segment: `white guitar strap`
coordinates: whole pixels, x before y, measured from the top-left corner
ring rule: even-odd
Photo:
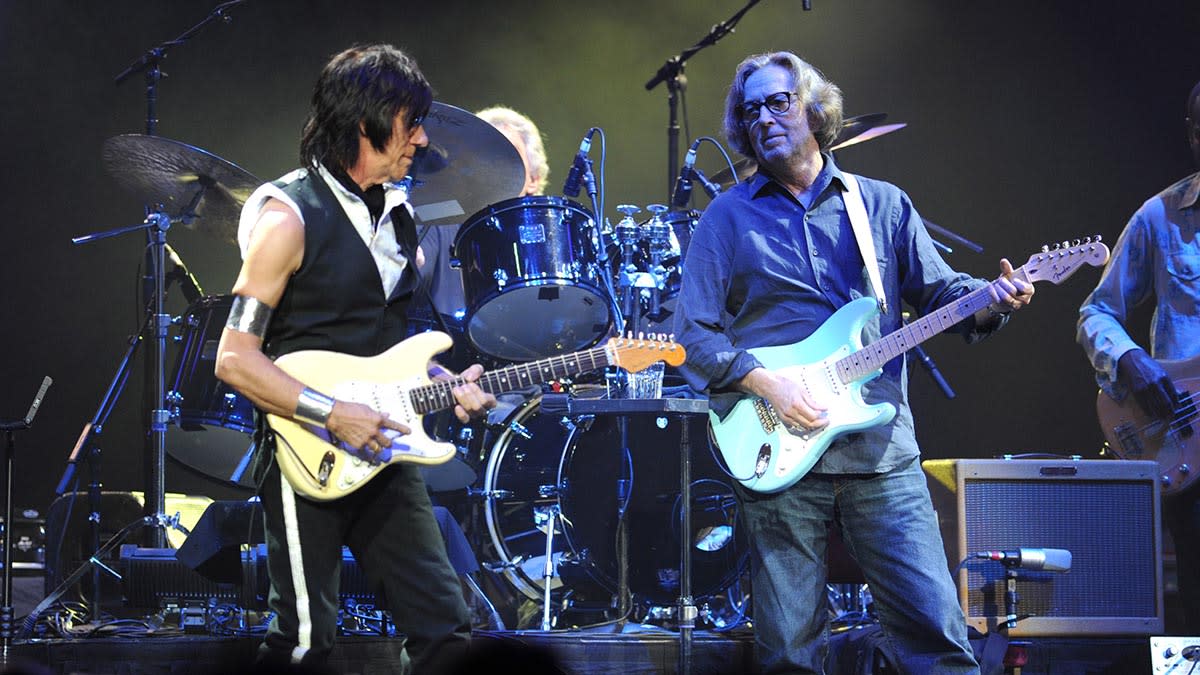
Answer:
[[[857,180],[853,175],[845,172],[842,174],[846,184],[846,190],[843,197],[853,231],[856,239],[874,292],[882,313],[887,314],[888,310],[887,300],[884,291],[873,239],[866,211]]]

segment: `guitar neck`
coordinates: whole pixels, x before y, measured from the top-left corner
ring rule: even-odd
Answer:
[[[836,371],[843,382],[856,381],[881,368],[894,358],[914,348],[929,339],[951,328],[991,304],[990,283],[910,323],[836,362]],[[1023,265],[1014,271],[1014,275],[1026,283],[1031,283]]]
[[[493,395],[543,383],[582,372],[613,365],[606,347],[597,347],[592,349],[524,364],[520,364],[485,373],[476,381],[482,390]],[[413,389],[409,394],[414,411],[421,415],[453,407],[456,403],[453,393],[454,388],[466,382],[462,377],[439,381]]]

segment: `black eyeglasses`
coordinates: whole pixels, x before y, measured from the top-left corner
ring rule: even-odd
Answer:
[[[741,122],[746,125],[752,124],[759,116],[760,109],[765,105],[773,115],[780,115],[787,112],[791,106],[793,97],[798,98],[799,94],[795,92],[778,92],[768,96],[764,99],[740,104],[735,108]]]

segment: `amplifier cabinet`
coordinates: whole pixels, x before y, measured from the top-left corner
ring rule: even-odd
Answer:
[[[1064,549],[1072,554],[1071,570],[1060,572],[1016,568],[1017,624],[1009,636],[1120,635],[1162,633],[1164,624],[1160,495],[1155,461],[1004,459],[995,460],[951,459],[923,461],[951,570],[966,560],[955,577],[960,602],[969,624],[984,632],[996,629],[1006,618],[1006,570],[1004,562],[970,557],[978,551],[1016,551],[1023,548]]]

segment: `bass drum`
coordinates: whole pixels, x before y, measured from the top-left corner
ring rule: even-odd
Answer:
[[[620,427],[615,417],[600,417],[576,427],[557,416],[540,414],[540,400],[532,400],[516,412],[492,451],[485,480],[486,518],[491,539],[511,582],[534,601],[542,599],[546,533],[553,507],[558,506],[563,517],[552,554],[556,574],[552,580],[552,590],[565,584],[557,572],[561,564],[582,568],[589,578],[611,593],[617,590],[616,533],[619,494],[627,494],[626,519],[629,539],[628,572],[629,589],[644,600],[663,606],[678,602],[680,533],[679,451],[682,421],[663,417],[632,416],[628,422],[630,457],[623,450]],[[689,420],[692,451],[692,531],[687,535],[692,547],[692,592],[698,598],[714,596],[734,584],[748,560],[748,543],[737,521],[737,503],[729,479],[718,469],[709,446],[706,419]]]

